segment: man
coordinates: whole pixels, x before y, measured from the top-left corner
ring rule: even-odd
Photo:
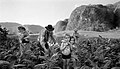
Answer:
[[[74,39],[75,37],[75,42],[77,43],[80,36],[78,32],[77,31],[79,30],[75,29],[73,35]]]
[[[18,32],[20,33],[18,33],[20,44],[21,42],[20,49],[20,55],[21,53],[20,57],[29,50],[30,50],[31,47],[29,41],[29,34],[25,27],[21,26],[18,27]]]
[[[52,25],[49,25],[44,28],[46,29],[43,29],[41,33],[41,37],[40,42],[45,51],[48,51],[49,47],[49,44],[47,43],[54,43],[55,45],[56,42],[53,36],[53,31],[54,29]]]
[[[3,32],[2,26],[0,24],[0,32]]]
[[[20,42],[23,43],[29,43],[28,38],[29,38],[29,34],[25,27],[21,26],[18,27],[19,36],[18,34]]]
[[[8,28],[3,28],[3,32],[5,39],[7,37],[9,30],[6,29]]]

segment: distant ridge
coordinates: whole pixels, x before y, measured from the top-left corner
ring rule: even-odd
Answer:
[[[0,26],[1,25],[4,27],[8,27],[6,28],[17,26],[21,25],[21,24],[13,22],[0,22]]]
[[[10,34],[14,34],[13,33],[15,34],[17,32],[17,28],[20,24],[21,26],[21,24],[13,22],[0,22],[0,26],[1,24],[2,26],[7,28],[8,29]]]
[[[17,29],[18,25],[19,26],[23,24],[19,24],[21,23],[11,22],[0,22],[0,26],[1,24],[2,26],[7,28],[10,32],[10,34],[14,34],[12,33],[16,34],[18,30]],[[34,33],[38,33],[42,30],[40,29],[43,29],[43,27],[39,25],[23,25],[24,26],[31,32]]]
[[[38,25],[23,25],[28,28],[30,32],[31,31],[33,33],[40,33],[40,31],[44,28],[42,26]]]

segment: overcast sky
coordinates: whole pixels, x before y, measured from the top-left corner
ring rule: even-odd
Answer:
[[[98,4],[96,3],[104,4],[108,4],[112,3],[112,4],[119,1],[120,0],[0,0],[0,22],[16,22],[22,24],[33,24],[38,25],[45,26],[49,24],[55,25],[57,21],[66,19],[67,17],[68,19],[71,13],[75,8],[75,7],[86,4]]]

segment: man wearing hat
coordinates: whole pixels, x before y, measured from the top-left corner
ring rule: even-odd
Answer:
[[[49,47],[48,42],[56,43],[56,42],[53,36],[53,31],[54,29],[52,25],[49,25],[45,27],[46,28],[42,30],[41,35],[41,39],[40,40],[41,44],[45,51],[48,51]]]

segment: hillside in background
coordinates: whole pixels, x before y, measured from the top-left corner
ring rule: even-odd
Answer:
[[[74,30],[76,28],[80,30],[91,31],[95,31],[102,32],[107,31],[111,29],[115,28],[114,23],[114,14],[112,10],[107,7],[100,4],[101,5],[83,5],[79,7],[76,8],[71,14],[71,15],[69,19],[68,26],[67,24],[66,30]]]
[[[0,22],[0,26],[1,25],[4,27],[8,27],[8,28],[17,26],[21,25],[21,24],[13,22]]]
[[[21,26],[21,24],[13,22],[0,22],[0,26],[1,24],[2,26],[7,28],[10,32],[8,33],[12,33],[10,34],[15,33],[17,32],[17,28],[20,24]]]
[[[87,31],[91,31],[104,32],[116,29],[117,27],[119,31],[120,25],[120,2],[117,2],[113,4],[104,5],[100,4],[92,5],[82,5],[73,10],[73,11],[70,16],[70,17],[64,20],[62,20],[58,21],[54,27],[55,28],[54,32],[56,33],[58,32],[70,30],[72,31],[77,28],[79,30]],[[17,26],[21,25],[21,24],[13,22],[0,22],[1,25],[9,29],[10,31],[10,33],[15,33],[17,30]],[[43,27],[39,25],[23,25],[26,27],[31,31],[29,32],[35,33],[39,33]]]
[[[28,28],[30,32],[31,31],[33,33],[40,33],[43,28],[42,26],[38,25],[23,25]]]
[[[120,2],[115,2],[117,3],[104,5],[100,4],[86,5],[82,5],[73,10],[73,11],[68,19],[68,23],[63,22],[65,21],[58,21],[55,28],[55,32],[65,31],[64,30],[64,29],[67,30],[73,30],[77,28],[78,30],[89,31],[105,32],[111,30],[113,30],[117,28],[120,28]],[[67,26],[65,25],[67,24]]]
[[[63,20],[57,22],[55,26],[55,32],[65,31],[63,30],[65,30],[68,23],[68,19],[64,19],[66,20],[61,21]]]
[[[1,24],[2,26],[7,28],[10,32],[10,34],[16,34],[18,30],[17,31],[17,27],[21,25],[22,24],[11,22],[0,22],[0,26]],[[36,25],[24,25],[30,32],[34,33],[38,33],[44,28],[42,26]]]
[[[114,10],[115,18],[115,22],[118,26],[119,28],[120,26],[120,1],[114,4]]]

